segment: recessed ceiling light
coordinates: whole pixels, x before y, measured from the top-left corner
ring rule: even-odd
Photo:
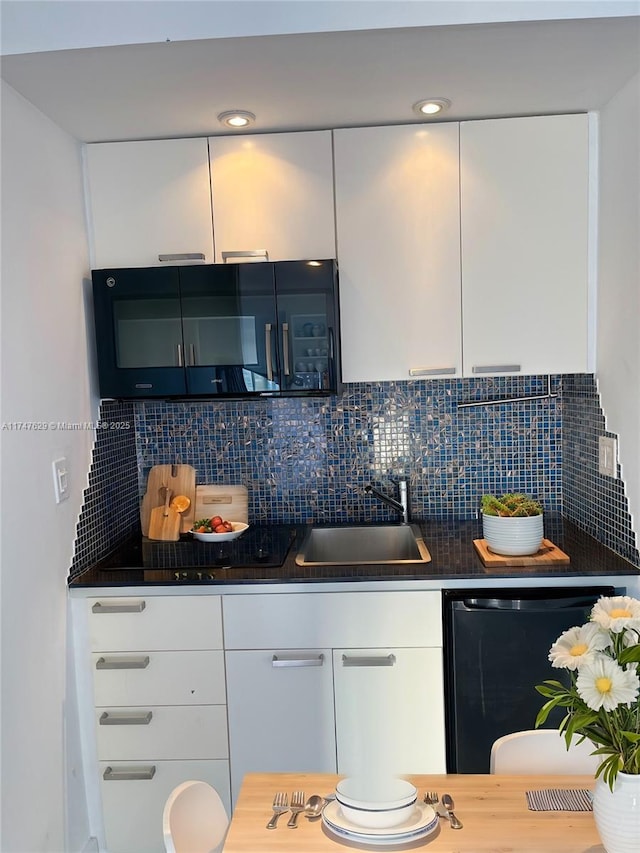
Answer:
[[[239,129],[247,127],[255,122],[255,116],[253,113],[243,110],[230,110],[221,113],[217,116],[220,123],[227,127],[234,129]]]
[[[429,116],[436,115],[448,109],[451,105],[451,101],[445,98],[430,98],[419,101],[413,105],[413,110],[420,116]]]

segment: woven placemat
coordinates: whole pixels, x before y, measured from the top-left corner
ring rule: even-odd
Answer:
[[[592,793],[587,789],[543,789],[545,790],[525,791],[529,810],[542,811],[592,811]]]

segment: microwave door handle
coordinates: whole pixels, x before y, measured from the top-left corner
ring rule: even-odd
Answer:
[[[283,353],[284,373],[285,377],[290,375],[289,360],[289,324],[286,322],[282,322],[282,337]]]
[[[272,350],[271,339],[272,325],[271,323],[265,323],[265,338],[266,360],[266,366],[267,378],[269,381],[273,381]]]

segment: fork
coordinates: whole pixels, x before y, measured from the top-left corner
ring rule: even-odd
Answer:
[[[291,816],[287,824],[288,827],[293,828],[297,828],[297,819],[300,812],[304,811],[306,799],[304,791],[295,791],[292,793],[291,806]]]
[[[440,802],[438,793],[434,791],[426,791],[424,795],[423,801],[427,804],[432,806],[435,812],[438,817],[447,817],[446,813],[444,813],[438,809]]]
[[[268,829],[275,829],[276,827],[279,816],[289,810],[288,803],[288,794],[281,792],[275,794],[272,807],[273,814],[266,827]]]

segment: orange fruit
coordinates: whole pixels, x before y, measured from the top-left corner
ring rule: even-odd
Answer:
[[[177,512],[181,513],[185,511],[189,508],[191,503],[190,498],[184,495],[176,495],[172,500],[170,504],[171,508],[175,509]]]

